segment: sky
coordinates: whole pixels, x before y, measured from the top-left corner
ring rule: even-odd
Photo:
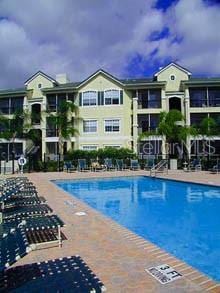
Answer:
[[[176,62],[191,71],[193,75],[220,76],[220,0],[105,0],[64,0],[60,1],[54,0],[0,0],[0,88],[17,87],[23,87],[26,79],[39,70],[55,78],[56,74],[66,73],[71,81],[78,81],[83,80],[98,69],[102,68],[119,78],[140,77],[150,77],[162,67],[172,61]]]

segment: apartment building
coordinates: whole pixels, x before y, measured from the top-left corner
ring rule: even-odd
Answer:
[[[23,109],[39,115],[32,119],[32,131],[36,133],[37,140],[32,141],[17,137],[14,141],[15,148],[17,154],[26,153],[30,150],[36,148],[40,158],[45,153],[49,155],[58,154],[58,133],[56,127],[50,123],[45,111],[56,112],[61,102],[65,100],[72,100],[78,107],[77,118],[74,113],[71,118],[80,133],[65,142],[64,147],[64,152],[71,148],[75,149],[92,150],[109,146],[117,148],[126,147],[142,154],[163,155],[166,151],[163,137],[152,135],[139,141],[139,135],[143,132],[156,129],[158,125],[160,112],[175,109],[180,110],[185,117],[185,125],[199,124],[204,117],[213,117],[219,124],[220,118],[220,78],[194,78],[191,72],[176,63],[170,63],[155,73],[151,78],[119,79],[101,69],[96,72],[81,82],[70,82],[65,74],[60,74],[53,78],[40,71],[26,80],[23,88],[0,90],[0,114],[10,117],[17,109]],[[0,138],[0,153],[5,153],[7,158],[11,159],[12,141]],[[212,138],[211,145],[215,147],[216,153],[220,154],[220,135]],[[189,138],[188,143],[192,140],[196,140],[200,149],[201,136],[196,138]],[[190,152],[195,155],[196,149],[191,147]],[[0,134],[5,130],[0,124]],[[146,146],[146,142],[150,142],[150,148]]]

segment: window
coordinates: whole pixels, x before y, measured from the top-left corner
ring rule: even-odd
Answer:
[[[205,88],[191,88],[189,89],[190,101],[190,107],[206,107],[207,105],[207,89]]]
[[[92,151],[97,150],[97,146],[95,145],[84,145],[83,144],[82,149],[88,151]]]
[[[47,95],[47,106],[48,110],[52,112],[55,111],[56,111],[56,95],[54,94],[50,94],[52,95]]]
[[[120,132],[120,120],[118,119],[109,119],[105,120],[105,132]]]
[[[194,126],[198,126],[197,127],[201,125],[202,120],[208,117],[208,114],[206,113],[191,113],[190,116],[190,124]]]
[[[86,133],[96,133],[97,131],[97,120],[84,120],[83,123],[83,132]]]
[[[170,77],[170,78],[172,81],[175,80],[176,76],[175,78],[175,75],[172,74]]]
[[[9,98],[2,98],[4,99],[0,99],[0,110],[1,114],[9,114]]]
[[[208,88],[209,105],[211,107],[220,107],[220,88]]]
[[[148,108],[161,108],[161,90],[149,90],[148,95]]]
[[[13,97],[15,98],[11,98],[11,114],[15,113],[15,111],[22,111],[23,109],[23,104],[24,98],[22,97]]]
[[[42,86],[42,84],[40,82],[38,85],[39,90]]]
[[[87,92],[83,92],[82,99],[82,105],[85,106],[93,106],[97,105],[97,92],[95,91],[85,91]]]
[[[161,90],[159,89],[148,89],[150,90],[144,89],[146,90],[139,90],[138,93],[138,106],[140,109],[151,108],[161,108]]]
[[[119,149],[122,147],[119,145],[104,145],[105,148],[110,148]]]
[[[120,102],[120,92],[119,90],[115,90],[111,89],[112,90],[106,90],[104,93],[104,104],[107,105],[116,105],[114,104],[118,105]]]

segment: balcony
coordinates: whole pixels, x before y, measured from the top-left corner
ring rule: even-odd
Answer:
[[[161,99],[153,100],[147,101],[149,100],[144,100],[140,98],[139,100],[138,98],[138,109],[156,109],[161,108]]]
[[[58,129],[54,129],[48,128],[46,130],[46,137],[58,137]]]
[[[148,128],[144,127],[138,127],[138,135],[142,135],[140,134],[148,132],[152,132],[156,131],[157,127],[146,127]]]

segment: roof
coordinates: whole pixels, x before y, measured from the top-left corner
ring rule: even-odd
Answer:
[[[33,79],[39,75],[40,75],[51,81],[53,83],[58,84],[58,82],[54,79],[48,75],[41,71],[39,71],[37,72],[31,76],[31,77],[26,80],[24,84],[26,85],[32,81]]]
[[[97,71],[92,74],[84,80],[78,85],[78,88],[82,86],[90,80],[96,76],[100,74],[102,74],[106,76],[112,80],[113,80],[123,86],[124,84],[120,81],[121,80],[117,78],[109,73],[102,69],[98,69]]]
[[[0,90],[0,96],[15,95],[22,95],[24,94],[25,96],[26,92],[26,89],[24,88],[16,88],[14,89],[4,89]]]
[[[76,90],[77,88],[81,83],[82,82],[72,82],[64,84],[59,84],[54,87],[48,88],[42,88],[41,90],[44,92],[58,92],[64,90]]]
[[[190,79],[186,81],[182,81],[181,83],[185,85],[200,85],[215,84],[213,85],[219,84],[220,86],[220,77],[209,77],[211,78],[205,77],[197,77],[193,78],[190,78]]]
[[[127,87],[132,88],[132,87],[149,86],[163,86],[167,83],[164,81],[160,81],[154,80],[151,78],[134,78],[132,79],[122,79],[120,80],[124,85],[127,89]]]
[[[168,64],[162,68],[157,72],[153,75],[156,77],[162,72],[171,66],[173,66],[179,69],[189,75],[191,75],[191,72],[189,71],[185,68],[174,62],[172,62]]]

